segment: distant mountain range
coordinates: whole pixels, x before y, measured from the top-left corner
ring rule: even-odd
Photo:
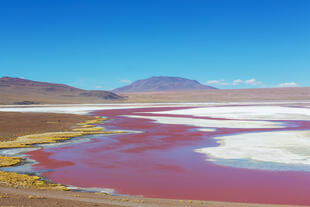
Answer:
[[[245,101],[249,102],[262,101],[310,101],[310,87],[284,88],[271,88],[249,89],[238,89],[212,90],[214,87],[201,84],[194,80],[176,77],[159,76],[137,81],[127,86],[113,90],[113,92],[98,90],[85,90],[69,86],[68,85],[34,81],[19,78],[5,77],[0,78],[0,105],[15,104],[21,105],[36,104],[82,104],[119,103],[129,102],[132,103],[140,103],[151,102],[149,103],[164,102],[170,103],[179,102],[236,102]],[[115,92],[122,94],[118,96]]]
[[[179,77],[159,76],[155,76],[147,79],[139,80],[138,80],[126,86],[119,88],[113,90],[113,92],[125,93],[128,92],[144,92],[165,91],[179,91],[200,90],[204,90],[217,89],[213,87],[205,85],[202,84],[197,81]]]
[[[102,103],[106,101],[117,100],[121,100],[124,98],[114,93],[106,91],[98,90],[85,90],[69,86],[68,85],[34,81],[25,79],[8,77],[2,77],[0,80],[0,104],[30,104],[53,103]]]

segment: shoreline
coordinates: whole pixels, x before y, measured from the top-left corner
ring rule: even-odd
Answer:
[[[137,204],[140,206],[154,206],[152,205],[161,206],[199,206],[204,205],[217,207],[218,206],[233,206],[231,207],[240,206],[266,207],[269,206],[289,206],[291,207],[299,205],[289,205],[267,204],[255,204],[227,202],[208,201],[190,200],[165,199],[155,198],[148,198],[131,195],[130,196],[124,195],[111,195],[99,194],[88,192],[76,192],[69,189],[71,191],[68,191],[73,199],[82,198],[90,196],[95,196],[93,195],[99,196],[98,201],[93,203],[102,204],[102,203],[106,206],[112,204],[112,205],[131,206],[136,206]],[[30,193],[34,191],[38,194],[49,192],[54,192],[54,189],[49,189],[47,190],[28,188],[24,188],[23,190]],[[78,137],[71,137],[66,140],[74,140]],[[39,201],[39,199],[35,199],[32,201]],[[85,202],[84,199],[81,199],[81,202]],[[0,192],[5,192],[2,188]],[[102,201],[102,196],[105,201]],[[93,132],[96,132],[96,128]],[[22,149],[27,149],[26,147]],[[17,190],[19,189],[14,189]],[[87,198],[90,199],[92,198]],[[69,200],[71,199],[66,199]]]
[[[10,195],[18,196],[19,200],[24,203],[17,203],[25,206],[31,204],[32,207],[53,206],[63,206],[86,207],[96,206],[109,207],[118,207],[122,206],[135,207],[189,207],[205,207],[245,207],[306,207],[303,205],[286,205],[268,204],[264,204],[229,202],[211,201],[189,200],[166,199],[156,198],[148,198],[136,196],[112,196],[104,194],[84,192],[64,191],[46,190],[28,189],[26,190],[22,189],[6,188],[0,186],[0,200],[2,205],[9,205],[13,203],[15,198]],[[1,200],[1,196],[6,198]]]

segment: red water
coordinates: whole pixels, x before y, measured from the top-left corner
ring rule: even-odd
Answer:
[[[264,131],[271,131],[276,129],[231,129],[219,128],[214,132],[205,132],[199,131],[193,126],[155,123],[149,119],[130,118],[120,115],[136,115],[142,112],[164,111],[179,108],[164,108],[120,109],[99,111],[94,114],[111,118],[103,126],[109,129],[118,129],[144,131],[140,133],[99,136],[86,143],[69,144],[64,146],[33,151],[26,154],[31,158],[40,162],[34,166],[35,170],[51,170],[42,174],[54,182],[83,187],[93,187],[112,188],[118,193],[122,194],[143,195],[149,197],[172,198],[198,200],[206,200],[265,203],[310,205],[310,172],[254,170],[220,166],[206,160],[206,155],[192,151],[198,148],[217,145],[212,136],[243,132]],[[286,126],[285,130],[296,129],[310,129],[309,121],[283,121]],[[144,116],[154,116],[154,114],[145,113]],[[173,115],[162,115],[171,117]]]

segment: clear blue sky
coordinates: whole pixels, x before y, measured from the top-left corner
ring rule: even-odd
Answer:
[[[110,89],[125,85],[127,82],[158,75],[179,76],[197,80],[203,83],[208,83],[221,88],[270,87],[282,84],[288,86],[310,86],[310,0],[145,0],[18,0],[0,0],[0,76],[21,77],[34,80],[63,83],[87,89]]]

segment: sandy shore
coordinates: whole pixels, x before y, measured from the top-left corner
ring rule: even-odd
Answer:
[[[26,189],[19,189],[4,187],[0,186],[0,206],[23,206],[40,207],[44,206],[57,207],[89,207],[93,206],[110,207],[118,207],[122,206],[135,207],[172,207],[176,206],[181,207],[186,207],[190,206],[195,207],[244,207],[297,207],[299,206],[287,205],[278,205],[260,204],[238,203],[221,202],[211,201],[202,201],[182,200],[164,199],[146,198],[131,196],[113,196],[101,194],[82,192],[73,192],[69,191],[67,192],[50,190]]]

